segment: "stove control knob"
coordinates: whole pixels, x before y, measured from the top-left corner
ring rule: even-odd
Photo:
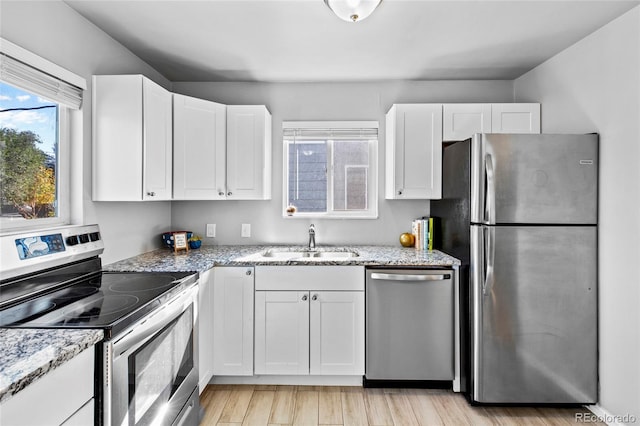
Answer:
[[[100,240],[100,236],[99,232],[94,232],[89,234],[90,241],[96,241]]]
[[[84,244],[89,242],[90,241],[89,234],[80,234],[78,237],[81,244]]]
[[[66,238],[66,244],[69,246],[73,246],[78,244],[79,242],[77,234]]]

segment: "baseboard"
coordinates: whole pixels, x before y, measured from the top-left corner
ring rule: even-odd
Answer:
[[[296,385],[319,386],[362,386],[363,376],[288,376],[276,375],[272,376],[268,375],[256,375],[252,376],[214,376],[209,384],[240,385]]]
[[[592,423],[595,421],[599,421],[605,423],[610,426],[624,426],[628,424],[636,423],[638,420],[635,416],[627,414],[628,415],[615,415],[611,413],[602,407],[598,404],[594,405],[590,405],[584,406],[593,413],[594,417],[592,418],[587,418],[583,419],[582,423]],[[580,422],[579,420],[576,421]]]

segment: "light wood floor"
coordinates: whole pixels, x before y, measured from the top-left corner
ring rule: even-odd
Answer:
[[[201,395],[201,403],[206,412],[200,426],[246,425],[250,426],[271,425],[394,425],[398,426],[477,425],[529,425],[533,426],[576,425],[575,413],[588,413],[587,409],[563,408],[516,407],[471,407],[464,397],[448,390],[398,389],[379,389],[355,387],[306,386],[281,386],[209,385]]]

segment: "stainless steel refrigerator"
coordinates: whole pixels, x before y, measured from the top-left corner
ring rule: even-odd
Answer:
[[[444,144],[443,153],[443,200],[431,203],[431,215],[442,217],[443,249],[461,258],[465,266],[461,292],[464,302],[463,331],[468,337],[463,345],[467,361],[464,385],[471,401],[479,403],[595,403],[597,399],[597,225],[598,135],[546,135],[475,134],[472,139]]]

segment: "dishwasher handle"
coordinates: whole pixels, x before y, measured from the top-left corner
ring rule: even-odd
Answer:
[[[426,274],[422,275],[416,274],[398,274],[394,273],[390,274],[384,273],[372,273],[370,276],[371,279],[376,280],[404,281],[440,281],[444,280],[451,279],[451,274]]]

